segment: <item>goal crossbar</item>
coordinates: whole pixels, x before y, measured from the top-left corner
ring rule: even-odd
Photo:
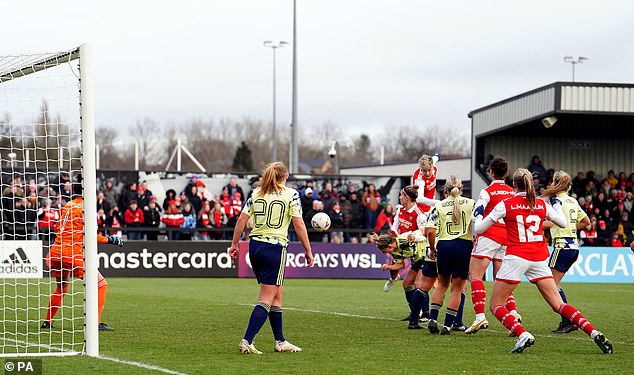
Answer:
[[[69,51],[49,54],[42,56],[30,56],[26,55],[20,56],[15,56],[13,61],[0,69],[0,83],[1,83],[56,66],[60,64],[69,62],[79,58],[80,49],[78,48]]]

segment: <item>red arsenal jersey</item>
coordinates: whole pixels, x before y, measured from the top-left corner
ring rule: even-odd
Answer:
[[[396,228],[397,233],[401,234],[414,231],[419,229],[419,223],[422,229],[425,222],[426,218],[423,213],[417,205],[414,205],[410,210],[406,210],[402,205],[397,210],[397,211],[393,225],[393,229]]]
[[[425,197],[430,199],[434,199],[435,195],[437,172],[437,167],[434,166],[432,170],[432,174],[429,178],[425,178],[422,174],[420,168],[416,169],[412,177],[412,185],[419,185],[419,195],[421,190]],[[431,208],[430,206],[419,203],[417,205],[421,208],[422,212],[428,212]]]
[[[476,207],[481,205],[485,207],[484,216],[488,215],[498,203],[506,199],[515,195],[515,190],[511,187],[501,180],[493,180],[489,186],[482,190],[476,204]],[[497,221],[488,229],[480,235],[493,240],[500,244],[505,245],[507,244],[506,233],[506,229],[504,224],[504,220]]]
[[[495,206],[490,216],[496,219],[504,218],[507,237],[507,244],[506,255],[514,255],[530,261],[543,261],[549,257],[549,253],[543,231],[542,224],[544,219],[547,215],[546,203],[540,199],[536,199],[535,206],[531,212],[529,204],[524,193],[518,193],[514,196],[507,199]]]

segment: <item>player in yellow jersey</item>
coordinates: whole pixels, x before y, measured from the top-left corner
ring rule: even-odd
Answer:
[[[548,187],[544,192],[544,196],[547,202],[553,197],[559,199],[562,203],[562,208],[568,224],[564,227],[560,227],[549,221],[544,222],[543,227],[550,230],[553,243],[553,250],[550,257],[549,264],[558,290],[564,302],[567,303],[567,299],[564,291],[560,288],[560,283],[566,272],[570,269],[577,259],[579,254],[579,245],[577,239],[577,230],[590,227],[590,221],[587,215],[582,209],[576,199],[568,195],[571,185],[571,178],[565,171],[557,171],[553,177],[553,184]],[[553,330],[554,333],[567,333],[572,332],[578,329],[570,320],[562,316],[562,319],[557,329]]]
[[[430,333],[435,334],[440,333],[444,335],[450,334],[457,315],[461,299],[461,294],[468,278],[470,258],[473,245],[473,237],[471,233],[471,215],[476,201],[461,196],[463,186],[461,181],[457,176],[453,175],[447,179],[444,190],[447,197],[433,206],[426,225],[427,234],[430,250],[429,257],[436,260],[438,269],[438,285],[433,292],[431,300],[430,319],[428,326]],[[442,330],[438,329],[437,321],[440,307],[442,306],[445,294],[451,283],[451,293]]]
[[[268,318],[275,338],[274,350],[278,352],[300,352],[301,348],[290,343],[284,338],[282,326],[282,296],[286,250],[288,243],[288,228],[292,220],[297,235],[305,250],[306,267],[313,267],[313,256],[302,214],[300,199],[297,191],[285,186],[288,175],[286,167],[280,162],[274,162],[267,165],[263,174],[262,186],[256,189],[246,203],[236,225],[229,253],[235,263],[239,253],[239,241],[248,221],[252,218],[254,226],[250,233],[249,252],[250,261],[260,287],[258,301],[253,310],[244,336],[239,345],[239,352],[246,354],[263,354],[253,345],[253,340]]]
[[[412,296],[408,303],[410,308],[409,323],[408,329],[421,329],[425,328],[419,323],[419,318],[423,305],[423,300],[424,280],[420,273],[425,263],[426,247],[427,249],[426,239],[420,231],[415,231],[401,234],[396,237],[388,233],[379,236],[378,234],[372,233],[370,238],[380,251],[384,253],[392,256],[393,260],[392,264],[384,264],[381,270],[399,271],[405,267],[405,259],[410,259],[411,266],[403,281],[403,286],[405,290],[412,290]]]

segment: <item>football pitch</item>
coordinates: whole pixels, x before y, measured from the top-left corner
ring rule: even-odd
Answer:
[[[115,328],[114,332],[100,332],[100,359],[85,356],[43,357],[43,374],[249,374],[379,374],[392,373],[481,374],[503,373],[518,374],[565,374],[634,373],[634,327],[631,316],[634,297],[634,284],[565,284],[565,290],[570,302],[613,342],[614,354],[605,356],[581,330],[565,335],[550,333],[558,325],[559,317],[549,309],[534,286],[522,282],[515,295],[524,325],[536,338],[536,344],[521,354],[508,353],[516,341],[487,310],[490,327],[471,336],[456,332],[449,336],[432,335],[426,330],[406,330],[407,323],[399,320],[407,314],[405,301],[400,281],[389,294],[383,291],[384,280],[286,279],[284,295],[284,332],[287,340],[305,349],[300,353],[276,353],[273,349],[273,338],[268,321],[253,342],[264,355],[241,355],[237,348],[258,293],[257,283],[251,279],[197,279],[111,278],[107,301],[102,320]],[[469,325],[474,316],[468,295],[464,322]],[[441,321],[444,317],[444,307],[441,311]]]

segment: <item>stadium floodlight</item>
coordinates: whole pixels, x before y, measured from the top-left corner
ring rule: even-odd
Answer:
[[[80,354],[99,356],[97,290],[97,243],[95,142],[89,48],[85,44],[77,48],[61,52],[27,55],[0,56],[0,106],[3,112],[0,118],[0,173],[2,188],[15,193],[15,199],[3,200],[3,239],[0,243],[0,282],[2,313],[0,317],[0,357],[61,355]],[[50,198],[71,199],[59,189],[61,176],[66,174],[73,178],[82,173],[83,196],[85,280],[73,279],[68,283],[68,290],[54,321],[55,329],[40,328],[48,309],[49,297],[56,286],[56,280],[45,267],[43,258],[51,244],[51,236],[39,231],[37,224],[28,213]],[[20,198],[22,191],[27,199]],[[26,210],[26,214],[20,214],[20,210]]]
[[[579,63],[583,63],[583,61],[589,60],[589,58],[581,56],[575,58],[572,56],[566,56],[565,55],[564,60],[566,63],[570,63],[572,66],[572,82],[576,81],[575,80],[575,65]]]

